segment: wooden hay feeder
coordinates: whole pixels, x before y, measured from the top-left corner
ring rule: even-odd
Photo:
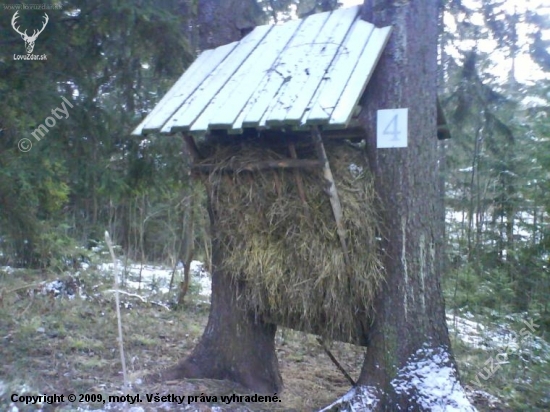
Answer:
[[[193,162],[193,170],[207,188],[214,222],[213,233],[223,253],[222,268],[247,285],[240,301],[245,307],[276,323],[339,340],[364,344],[373,299],[383,279],[377,248],[376,198],[363,149],[357,143],[366,137],[353,118],[360,110],[359,101],[390,35],[391,28],[377,28],[359,18],[360,6],[320,14],[274,26],[259,26],[241,40],[202,53],[133,133],[139,135],[155,132],[169,134],[182,133]]]

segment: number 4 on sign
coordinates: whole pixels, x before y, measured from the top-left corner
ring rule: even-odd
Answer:
[[[398,114],[395,114],[387,125],[383,133],[385,135],[387,135],[392,136],[391,141],[394,142],[398,142],[399,140],[399,136],[400,132],[397,130],[398,128],[397,122],[398,118]]]
[[[408,109],[390,109],[386,110],[377,110],[377,148],[394,148],[407,147],[408,135]]]

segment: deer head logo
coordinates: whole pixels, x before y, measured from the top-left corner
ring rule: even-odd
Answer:
[[[16,21],[18,17],[18,11],[16,11],[12,19],[12,26],[15,31],[20,34],[22,38],[25,42],[25,46],[27,54],[31,54],[34,48],[35,42],[38,37],[44,29],[48,23],[49,19],[48,15],[44,12],[44,22],[40,30],[34,30],[31,36],[27,35],[27,31],[21,32],[17,26],[16,28]]]

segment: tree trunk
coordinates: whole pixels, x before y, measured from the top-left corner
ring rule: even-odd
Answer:
[[[386,272],[386,282],[375,303],[376,316],[369,335],[370,340],[361,373],[356,387],[345,396],[324,410],[400,411],[475,411],[467,399],[458,379],[457,368],[451,351],[440,284],[444,248],[441,187],[438,177],[438,158],[436,133],[437,53],[437,1],[367,0],[363,8],[363,18],[379,26],[394,25],[394,31],[374,75],[367,88],[360,120],[367,132],[367,154],[376,180],[375,184],[383,206],[383,262]],[[376,114],[378,109],[408,108],[408,148],[376,149]]]
[[[197,21],[199,38],[198,43],[199,50],[203,50],[213,48],[238,40],[248,31],[255,26],[262,14],[262,10],[254,0],[198,0],[198,17]]]
[[[208,322],[201,339],[189,357],[178,364],[160,373],[155,379],[166,380],[190,378],[227,379],[238,383],[258,393],[273,393],[282,390],[282,379],[279,372],[274,340],[276,331],[276,325],[263,322],[261,318],[251,313],[244,312],[237,304],[237,298],[241,293],[243,285],[234,281],[232,274],[224,272],[221,268],[224,258],[216,236],[216,220],[210,208],[209,212],[212,231],[212,285],[211,308]],[[198,0],[198,20],[201,49],[212,48],[241,39],[241,34],[239,29],[253,20],[257,5],[251,0],[244,1],[230,0]]]
[[[212,278],[212,303],[208,323],[201,339],[189,357],[177,365],[159,374],[161,380],[169,380],[187,378],[227,379],[238,383],[258,393],[272,393],[282,390],[282,379],[279,372],[274,340],[277,325],[264,323],[261,319],[256,319],[253,314],[242,311],[237,305],[237,297],[243,286],[234,281],[231,275],[215,268]],[[223,258],[218,243],[213,241],[213,257],[214,268],[220,267]]]

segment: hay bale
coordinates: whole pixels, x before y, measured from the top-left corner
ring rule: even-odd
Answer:
[[[277,323],[306,331],[320,331],[327,338],[352,341],[357,332],[357,316],[364,320],[370,317],[373,300],[383,278],[376,237],[378,233],[377,202],[372,179],[362,152],[341,142],[325,145],[342,205],[350,265],[346,265],[328,195],[324,191],[327,185],[320,170],[299,171],[304,183],[307,204],[303,203],[299,195],[293,170],[270,170],[261,172],[225,174],[217,172],[225,167],[267,160],[277,160],[288,157],[286,146],[269,146],[265,143],[250,141],[240,145],[217,144],[208,148],[210,154],[204,163],[217,164],[218,169],[205,178],[215,219],[213,234],[218,238],[224,260],[221,268],[246,284],[240,301],[246,309],[256,311]],[[315,158],[313,147],[309,145],[297,146],[299,158]]]

